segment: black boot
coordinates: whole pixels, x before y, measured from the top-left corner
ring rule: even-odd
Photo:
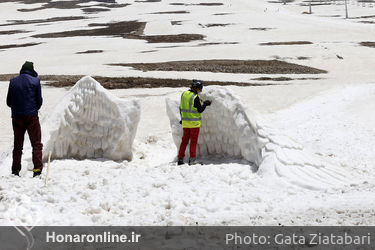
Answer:
[[[183,159],[178,159],[177,165],[183,165],[184,163]]]
[[[19,176],[19,172],[21,171],[18,170],[12,170],[12,174],[16,176]]]
[[[42,171],[39,169],[34,169],[33,172],[33,177],[36,177],[41,175]]]

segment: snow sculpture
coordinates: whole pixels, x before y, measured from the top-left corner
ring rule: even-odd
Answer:
[[[257,167],[259,175],[266,177],[286,179],[291,183],[310,189],[322,189],[335,184],[341,184],[346,181],[348,175],[344,171],[307,151],[302,146],[286,136],[273,129],[262,126],[249,119],[244,107],[239,100],[230,91],[223,87],[217,86],[206,86],[200,95],[204,101],[207,99],[212,100],[212,105],[206,109],[202,115],[202,123],[198,142],[197,151],[197,156],[220,155],[245,159]],[[182,136],[182,128],[179,123],[180,119],[179,108],[179,100],[173,100],[166,98],[166,105],[172,131],[173,139],[178,149]],[[187,146],[186,154],[189,151]]]
[[[50,150],[52,153],[52,158],[75,158],[79,159],[94,158],[105,158],[115,160],[132,160],[132,145],[135,136],[138,123],[140,119],[140,103],[136,100],[123,100],[113,95],[92,78],[87,76],[77,82],[56,106],[52,112],[42,123],[42,130],[44,149],[43,155],[46,159]]]

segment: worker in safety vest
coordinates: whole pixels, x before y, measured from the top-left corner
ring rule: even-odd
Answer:
[[[201,114],[205,109],[206,107],[211,105],[211,101],[207,100],[203,102],[202,106],[201,101],[199,94],[202,90],[203,86],[202,82],[197,80],[193,80],[190,90],[184,92],[181,97],[180,108],[181,119],[180,123],[182,124],[183,132],[182,142],[181,142],[178,155],[178,165],[184,164],[185,151],[190,139],[190,154],[189,165],[196,164],[196,149],[201,123]]]

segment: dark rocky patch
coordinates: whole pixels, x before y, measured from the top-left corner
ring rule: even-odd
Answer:
[[[259,27],[257,28],[249,28],[249,30],[260,31],[266,31],[274,29],[275,28],[267,28],[263,27]]]
[[[30,0],[5,0],[8,2],[20,2],[25,4],[40,3],[45,3],[40,7],[36,8],[24,9],[18,9],[18,11],[23,12],[29,12],[47,9],[53,8],[56,9],[78,9],[82,8],[81,4],[92,2],[96,2],[101,3],[96,6],[103,7],[114,8],[123,7],[128,5],[130,4],[118,4],[117,5],[116,0],[83,0],[57,1],[53,2],[48,0],[38,0],[34,1]],[[96,5],[92,6],[90,7],[96,7],[94,6]]]
[[[217,16],[226,15],[230,15],[234,13],[215,13],[217,14],[212,14]]]
[[[58,38],[65,37],[88,36],[105,36],[124,37],[129,34],[142,34],[146,24],[145,22],[131,21],[123,21],[125,22],[107,23],[94,23],[89,25],[89,27],[101,27],[101,28],[81,30],[77,30],[61,32],[51,33],[40,34],[32,36],[38,38]]]
[[[225,4],[222,3],[203,3],[193,4],[177,3],[170,3],[170,5],[181,6],[221,6]]]
[[[273,42],[261,43],[258,45],[267,46],[284,45],[304,45],[313,44],[312,42],[306,41],[291,41],[287,42]]]
[[[360,45],[363,46],[375,48],[375,42],[371,42],[367,41],[365,42],[361,42]]]
[[[221,6],[225,4],[221,3],[198,3],[200,4],[195,4],[193,5],[207,6]]]
[[[0,26],[10,26],[17,25],[32,24],[45,23],[49,23],[63,21],[72,21],[76,20],[87,19],[87,17],[83,16],[69,16],[67,17],[57,17],[45,19],[24,20],[11,20],[7,21],[11,23],[7,24],[1,24]]]
[[[27,43],[23,44],[16,44],[4,45],[0,45],[0,50],[3,49],[8,49],[15,48],[26,47],[35,46],[40,44],[42,43]]]
[[[203,46],[219,45],[231,45],[240,44],[237,42],[221,42],[223,43],[215,42],[211,42],[209,43],[201,43],[197,45],[196,46],[196,47]]]
[[[164,12],[159,12],[149,13],[152,14],[188,14],[191,12],[185,11],[166,11]]]
[[[145,40],[149,43],[183,43],[198,40],[202,40],[206,37],[200,34],[178,34],[176,35],[151,35],[147,36],[143,35],[129,35],[125,36],[125,38],[130,39],[140,39]]]
[[[101,53],[105,52],[102,50],[85,50],[87,51],[77,52],[75,53],[77,54],[90,54]]]
[[[171,87],[175,88],[180,87],[190,87],[191,84],[191,80],[183,79],[158,79],[154,78],[134,77],[113,77],[93,76],[97,81],[101,83],[105,88],[110,89],[116,89],[139,88],[150,88]],[[82,75],[40,75],[39,78],[43,81],[48,81],[47,86],[60,87],[71,87],[79,80],[84,76]],[[277,85],[270,83],[255,83],[233,82],[205,81],[205,86],[210,85],[220,85],[225,86],[229,85],[244,86],[258,86]],[[0,76],[0,81],[8,81],[13,78],[17,76],[17,74],[5,74]]]
[[[208,27],[206,28],[215,27],[223,27],[231,25],[234,25],[229,23],[225,24],[222,24],[215,23],[211,24],[204,24],[206,25],[202,24],[198,24],[202,27]]]
[[[142,51],[138,53],[150,53],[159,51],[157,50],[149,50],[147,51]]]
[[[267,81],[289,81],[293,80],[293,78],[285,77],[278,77],[274,78],[270,77],[261,77],[257,78],[250,79],[252,80]]]
[[[327,71],[301,65],[275,60],[200,60],[195,61],[175,61],[159,63],[120,63],[110,64],[108,65],[115,66],[131,67],[137,70],[146,71],[189,71],[210,72],[233,73],[263,74],[316,74],[327,73]]]
[[[171,25],[182,25],[182,21],[171,21]]]
[[[134,2],[144,3],[148,3],[161,2],[161,0],[137,0]]]
[[[0,31],[0,35],[10,35],[15,34],[26,33],[30,31],[20,30],[8,30],[6,31]]]
[[[365,16],[353,17],[349,17],[349,19],[364,19],[375,18],[375,15],[371,15],[369,16]]]
[[[96,8],[91,7],[87,8],[82,8],[82,11],[87,14],[92,13],[96,13],[110,11],[110,9],[106,8],[108,9],[102,8]]]
[[[308,57],[300,56],[296,58],[299,60],[308,60],[312,58],[310,57]]]
[[[267,81],[284,81],[301,80],[319,80],[324,78],[313,78],[315,77],[307,78],[298,78],[282,77],[274,77],[276,78],[268,77],[261,77],[257,78],[254,78],[250,80]]]

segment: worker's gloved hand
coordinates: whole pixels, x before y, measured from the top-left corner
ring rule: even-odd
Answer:
[[[202,103],[206,106],[210,106],[212,102],[209,100],[207,100]]]
[[[179,123],[182,124],[182,120],[180,120]]]

